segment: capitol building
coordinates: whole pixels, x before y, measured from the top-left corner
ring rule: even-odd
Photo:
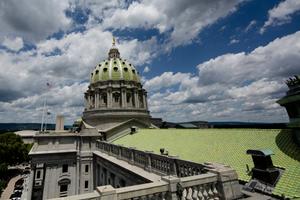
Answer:
[[[27,199],[37,200],[42,199],[63,199],[68,200],[75,199],[124,200],[134,199],[177,200],[181,199],[216,200],[247,199],[270,199],[265,196],[249,190],[242,189],[237,171],[229,165],[206,161],[200,163],[195,161],[192,156],[199,156],[206,153],[193,150],[194,147],[187,144],[189,136],[185,137],[175,129],[165,134],[166,130],[159,129],[151,123],[151,117],[148,109],[147,92],[143,87],[139,73],[132,63],[122,57],[114,41],[106,59],[98,63],[89,74],[90,83],[84,95],[85,107],[81,118],[76,121],[77,129],[71,132],[63,130],[62,119],[58,118],[56,131],[35,133],[34,144],[29,154],[31,158],[31,170],[29,182]],[[167,153],[161,144],[175,143],[178,137],[185,150],[181,151],[179,145],[173,152]],[[146,151],[139,147],[148,145],[153,141],[157,142],[154,149]],[[188,149],[192,154],[186,159],[181,158],[180,151],[184,153]],[[269,158],[271,154],[265,154],[259,151],[251,151],[255,154],[260,154]],[[268,191],[271,195],[279,178],[273,186],[268,186]],[[135,146],[125,145],[129,140],[136,141]],[[192,130],[190,136],[194,134],[200,135]]]

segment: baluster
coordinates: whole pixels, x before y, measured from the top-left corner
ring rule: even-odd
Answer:
[[[209,184],[207,185],[209,198],[211,200],[213,200],[214,194],[212,190],[212,184]]]
[[[194,200],[199,200],[198,196],[198,192],[197,187],[193,187],[193,191],[192,198]]]
[[[160,194],[158,200],[166,200],[167,198],[168,193],[167,192],[163,192],[161,193]]]
[[[192,187],[188,188],[188,193],[186,199],[189,200],[193,200],[192,196],[193,192],[192,188],[190,188]]]
[[[154,194],[148,194],[146,197],[147,200],[155,200],[155,199],[154,196],[155,198]]]
[[[160,193],[159,197],[161,197],[157,199],[159,200],[166,200],[167,198],[168,193],[167,192],[164,192]]]
[[[213,183],[213,190],[214,196],[214,200],[219,200],[219,195],[218,191],[216,187],[216,183]]]
[[[208,194],[206,190],[206,186],[204,184],[203,189],[203,193],[204,199],[208,199]]]
[[[199,200],[205,200],[204,196],[203,195],[203,188],[204,187],[200,186],[198,188],[198,194]]]
[[[185,187],[182,193],[181,200],[186,200],[187,195],[187,191]]]

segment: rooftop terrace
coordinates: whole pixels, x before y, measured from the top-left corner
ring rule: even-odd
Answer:
[[[291,131],[287,130],[269,129],[184,129],[142,129],[133,135],[128,135],[115,141],[114,144],[122,144],[128,147],[135,147],[141,150],[152,150],[156,153],[159,153],[160,148],[165,148],[172,155],[177,155],[182,159],[194,161],[199,163],[210,162],[217,162],[227,164],[237,170],[240,179],[247,181],[251,178],[246,174],[246,163],[252,168],[253,164],[250,156],[245,154],[247,149],[262,149],[269,148],[276,154],[272,156],[274,165],[280,167],[285,168],[285,172],[278,183],[273,193],[277,195],[283,194],[288,197],[293,198],[300,198],[300,148],[293,143]]]

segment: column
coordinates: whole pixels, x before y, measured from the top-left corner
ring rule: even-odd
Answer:
[[[91,97],[89,93],[87,98],[88,100],[88,105],[87,109],[89,110],[91,106]]]
[[[97,90],[95,93],[95,108],[98,108],[99,106],[99,93]]]
[[[134,90],[134,98],[135,104],[135,108],[139,108],[139,104],[138,95],[138,91],[136,90]]]
[[[111,89],[108,89],[107,92],[107,106],[108,108],[112,107],[112,93]]]
[[[146,90],[143,96],[144,96],[144,106],[146,110],[148,110],[148,106],[147,97],[147,93]]]
[[[126,97],[126,89],[122,88],[121,91],[121,102],[122,108],[125,108],[127,106]]]

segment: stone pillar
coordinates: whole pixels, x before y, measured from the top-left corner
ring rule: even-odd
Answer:
[[[100,195],[101,196],[101,200],[117,200],[117,196],[116,189],[114,188],[110,185],[105,185],[107,186],[103,186],[97,187],[97,191]]]
[[[56,121],[55,130],[56,132],[63,131],[64,131],[64,116],[60,115],[57,115],[56,117]]]
[[[139,108],[139,104],[138,95],[138,91],[136,90],[134,90],[134,96],[135,108]]]
[[[218,175],[218,180],[217,189],[220,193],[220,195],[221,199],[228,200],[234,199],[238,199],[243,196],[242,195],[240,187],[238,180],[238,176],[235,170],[225,165],[214,163],[204,163],[206,164],[206,168],[209,172],[214,173]]]
[[[112,93],[111,89],[108,89],[107,92],[107,106],[108,108],[112,107]]]
[[[47,199],[55,197],[53,196],[53,191],[50,190],[54,187],[49,187],[49,185],[48,185],[51,179],[51,175],[53,174],[50,174],[51,170],[52,169],[48,166],[47,166],[44,171],[45,175],[44,185],[42,186],[44,186],[43,193],[43,199]]]
[[[87,109],[90,110],[91,102],[90,94],[87,94]]]
[[[177,196],[177,185],[180,181],[181,180],[177,177],[169,176],[164,176],[163,175],[162,180],[169,183],[169,194],[168,192],[169,196],[165,199],[172,200],[179,200]]]
[[[85,109],[88,109],[88,101],[87,97],[88,99],[86,92],[84,95],[84,103]]]
[[[146,95],[144,91],[143,90],[142,96],[143,100],[142,98],[143,102],[143,108],[146,108]]]
[[[144,107],[147,111],[148,110],[148,106],[147,97],[147,92],[145,91],[143,96],[144,98]]]
[[[126,90],[127,89],[123,88],[121,90],[121,106],[122,108],[126,108],[127,107]]]
[[[96,109],[99,108],[99,91],[96,91],[95,94],[95,107]]]

